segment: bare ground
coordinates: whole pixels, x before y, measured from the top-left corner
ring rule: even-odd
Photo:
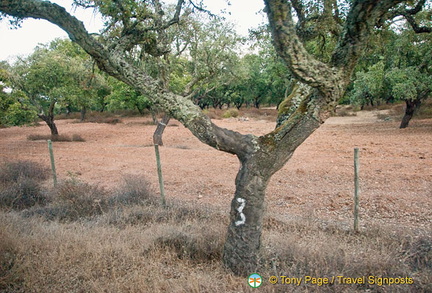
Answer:
[[[366,111],[350,117],[332,117],[303,144],[284,168],[274,175],[267,189],[267,213],[283,218],[297,217],[335,222],[348,227],[352,221],[353,171],[353,148],[360,148],[361,206],[361,226],[384,224],[395,229],[430,228],[432,223],[432,119],[414,120],[408,129],[398,129],[398,122],[378,120],[378,111]],[[80,134],[86,142],[54,142],[54,149],[58,176],[62,179],[72,177],[107,188],[116,188],[125,175],[144,175],[154,186],[158,186],[154,149],[152,145],[152,134],[155,127],[149,124],[149,118],[122,118],[123,122],[116,125],[89,123],[77,123],[72,120],[60,120],[57,124],[61,134]],[[212,205],[216,208],[228,211],[234,192],[234,181],[239,164],[235,156],[217,151],[201,143],[177,121],[172,121],[164,134],[165,145],[161,150],[162,161],[167,199],[179,198],[198,204]],[[0,162],[27,159],[50,165],[46,141],[28,141],[27,136],[31,134],[49,134],[48,128],[40,122],[41,126],[0,129]],[[275,124],[265,120],[252,120],[232,119],[215,120],[215,124],[244,133],[261,135],[272,130]]]

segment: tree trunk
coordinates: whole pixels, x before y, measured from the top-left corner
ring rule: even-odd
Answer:
[[[158,124],[157,113],[155,111],[151,110],[151,114],[153,123],[156,125]]]
[[[80,122],[84,122],[87,111],[87,110],[86,106],[82,106],[80,114],[81,115],[80,118]]]
[[[408,127],[409,123],[415,112],[420,106],[421,104],[421,100],[417,99],[413,100],[409,99],[411,100],[405,100],[406,104],[405,114],[403,118],[402,119],[400,126],[401,129],[404,128]]]
[[[51,135],[54,136],[58,136],[58,130],[54,121],[54,109],[56,102],[55,100],[52,100],[49,107],[47,115],[43,114],[38,114],[38,117],[45,121],[51,131]]]
[[[157,127],[153,135],[153,143],[156,145],[163,146],[163,141],[162,139],[163,133],[165,129],[168,124],[171,117],[169,115],[165,114],[160,122],[158,122]]]
[[[38,116],[44,121],[45,121],[49,128],[50,128],[51,134],[53,136],[58,136],[58,130],[54,121],[54,116],[52,115],[47,115],[39,114]]]
[[[239,275],[247,276],[256,270],[259,262],[259,258],[263,217],[264,213],[264,207],[265,189],[269,180],[262,176],[258,170],[257,165],[251,162],[246,162],[242,164],[236,178],[236,189],[235,196],[231,203],[230,222],[228,229],[224,250],[223,259],[225,265],[234,272]]]
[[[144,109],[141,107],[140,106],[137,102],[135,105],[137,109],[140,114],[140,115],[144,115]]]

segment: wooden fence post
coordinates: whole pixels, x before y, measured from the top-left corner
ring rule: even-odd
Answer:
[[[354,189],[355,187],[354,194],[354,230],[355,232],[359,232],[359,149],[355,147],[354,152]]]
[[[52,142],[51,140],[48,140],[48,146],[50,157],[51,165],[53,176],[54,187],[58,186],[57,185],[57,177],[55,164],[53,151]]]
[[[164,183],[163,179],[161,163],[159,150],[159,146],[158,144],[154,144],[156,156],[157,168],[159,183],[161,198],[161,203],[164,208],[166,205],[165,195],[164,188]]]

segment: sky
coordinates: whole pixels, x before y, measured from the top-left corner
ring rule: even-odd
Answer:
[[[12,62],[18,56],[22,56],[29,55],[38,44],[45,44],[56,38],[61,37],[67,38],[67,34],[56,26],[44,20],[26,19],[23,23],[21,28],[11,30],[8,21],[4,20],[0,22],[0,60],[6,60]],[[249,28],[256,27],[264,21],[262,14],[257,14],[264,7],[263,0],[204,0],[205,5],[214,13],[218,14],[224,7],[229,14],[225,14],[228,19],[236,24],[238,33],[246,36]],[[90,10],[78,9],[72,8],[72,0],[51,0],[54,2],[66,8],[68,12],[74,15],[83,22],[87,29],[91,33],[98,32],[102,25],[102,20]],[[174,0],[168,0],[167,3],[172,2],[177,2]],[[231,5],[226,4],[230,1]]]

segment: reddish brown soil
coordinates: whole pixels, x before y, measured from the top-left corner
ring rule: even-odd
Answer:
[[[362,225],[381,223],[428,228],[432,227],[432,119],[412,121],[410,127],[402,130],[398,128],[398,122],[378,120],[376,111],[360,112],[355,117],[332,117],[303,144],[284,168],[273,176],[267,190],[267,211],[270,215],[276,212],[284,217],[292,216],[336,221],[348,225],[352,217],[353,177],[353,148],[360,147],[361,205]],[[84,181],[113,189],[122,182],[122,177],[132,174],[145,176],[156,188],[158,184],[154,149],[152,145],[152,133],[156,127],[148,124],[149,118],[122,118],[123,122],[116,125],[89,123],[76,123],[71,120],[58,121],[59,132],[66,135],[80,134],[86,142],[54,142],[57,170],[60,178],[76,177]],[[167,199],[178,198],[202,204],[209,204],[228,211],[234,191],[234,181],[239,164],[235,156],[217,151],[201,143],[177,121],[172,121],[164,134],[165,147],[161,148],[161,153]],[[43,126],[0,129],[0,163],[8,160],[27,159],[50,164],[46,141],[28,141],[27,136],[31,134],[49,134],[48,127]],[[215,120],[216,124],[242,133],[263,134],[274,129],[274,123],[268,121],[251,119],[247,121],[232,119]]]

